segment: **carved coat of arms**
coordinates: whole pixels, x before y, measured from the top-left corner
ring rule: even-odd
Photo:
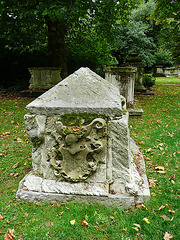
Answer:
[[[105,120],[101,118],[96,118],[88,125],[79,127],[75,126],[71,127],[63,126],[61,122],[56,121],[56,127],[58,135],[56,134],[56,144],[50,152],[48,153],[50,158],[50,162],[54,169],[54,174],[58,177],[62,177],[67,180],[75,182],[82,181],[88,178],[91,174],[95,172],[98,166],[98,162],[100,161],[102,151],[104,151],[106,143],[106,133],[107,129]]]

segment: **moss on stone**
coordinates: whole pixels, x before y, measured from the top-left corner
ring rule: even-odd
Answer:
[[[61,116],[59,120],[61,121],[63,125],[68,126],[81,126],[90,124],[95,118],[103,118],[108,124],[108,122],[110,119],[110,117],[102,114],[101,115],[97,114],[88,113],[84,112],[85,113],[75,113],[65,114]]]

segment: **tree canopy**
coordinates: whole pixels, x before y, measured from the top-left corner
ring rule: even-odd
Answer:
[[[87,29],[93,28],[99,36],[107,39],[111,39],[111,30],[118,20],[123,22],[128,17],[131,10],[138,1],[139,0],[124,0],[120,1],[116,0],[61,0],[63,1],[55,0],[44,1],[42,0],[21,1],[15,0],[8,0],[4,1],[1,1],[0,7],[1,25],[1,38],[5,44],[6,47],[23,51],[32,51],[41,48],[43,45],[48,43],[49,63],[52,66],[58,66],[63,68],[62,74],[64,78],[67,74],[67,61],[66,38],[69,33],[73,35],[73,29],[79,28],[82,33]]]

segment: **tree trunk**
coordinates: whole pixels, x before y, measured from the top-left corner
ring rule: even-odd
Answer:
[[[66,26],[62,24],[59,22],[53,22],[49,20],[47,23],[48,27],[48,43],[49,57],[50,65],[53,67],[62,67],[61,76],[63,79],[68,76],[67,67],[67,53],[66,49],[65,38],[67,31]]]

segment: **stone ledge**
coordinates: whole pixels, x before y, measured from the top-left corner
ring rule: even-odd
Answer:
[[[90,196],[76,195],[64,194],[48,193],[40,192],[26,191],[22,189],[19,189],[16,194],[17,198],[23,201],[41,203],[63,202],[68,202],[72,201],[80,203],[95,204],[101,204],[105,205],[109,207],[121,207],[126,209],[134,206],[134,197],[132,196],[127,196],[120,194],[110,194],[107,196]]]
[[[128,109],[129,114],[129,118],[141,118],[144,112],[143,109]]]

